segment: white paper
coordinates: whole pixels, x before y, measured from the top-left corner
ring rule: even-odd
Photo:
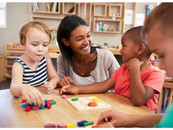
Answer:
[[[145,16],[146,15],[142,13],[138,13],[137,15],[136,13],[136,17],[135,26],[139,26],[144,25]]]
[[[133,20],[133,10],[125,10],[125,24],[132,24]]]

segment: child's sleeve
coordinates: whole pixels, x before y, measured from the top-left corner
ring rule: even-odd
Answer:
[[[158,71],[152,71],[146,79],[144,80],[143,85],[146,86],[147,86],[152,88],[157,91],[155,92],[159,94],[161,91],[162,85],[163,87],[164,79],[164,74],[162,72]]]

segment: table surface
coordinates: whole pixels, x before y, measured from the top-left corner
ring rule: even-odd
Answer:
[[[77,127],[77,122],[84,120],[91,121],[93,121],[95,125],[101,113],[102,112],[108,110],[114,109],[121,112],[125,113],[129,113],[148,114],[152,113],[147,107],[143,106],[139,107],[133,106],[131,102],[128,98],[117,95],[112,93],[92,94],[69,95],[67,95],[68,98],[75,97],[83,97],[96,96],[111,105],[111,107],[109,108],[105,108],[90,110],[85,110],[81,111],[77,110],[66,100],[62,99],[57,88],[52,95],[46,95],[42,87],[38,87],[38,88],[42,94],[43,94],[44,98],[49,100],[52,99],[56,101],[56,105],[53,105],[50,110],[46,108],[36,111],[32,110],[29,112],[25,112],[25,108],[22,108],[21,98],[16,98],[12,96],[9,89],[4,90],[0,90],[0,105],[1,103],[0,112],[0,127],[17,128],[15,127],[34,128],[43,128],[45,124],[52,123],[56,124],[60,124],[61,123],[66,124],[70,122],[74,123],[74,127]]]

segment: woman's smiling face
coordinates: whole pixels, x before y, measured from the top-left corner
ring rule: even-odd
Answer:
[[[79,26],[74,30],[71,32],[71,35],[68,41],[68,45],[71,47],[75,54],[76,53],[84,55],[82,54],[88,54],[90,53],[91,39],[89,28],[89,27],[85,25],[81,25]]]

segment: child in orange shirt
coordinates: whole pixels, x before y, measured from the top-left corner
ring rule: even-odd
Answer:
[[[153,10],[145,21],[143,30],[143,34],[148,44],[150,50],[156,54],[158,55],[160,62],[160,66],[159,64],[160,69],[164,69],[166,71],[166,75],[170,77],[173,77],[173,62],[172,58],[173,52],[173,27],[172,20],[173,22],[173,17],[169,17],[173,15],[173,3],[162,3],[154,9]],[[173,102],[167,109],[165,115],[160,113],[161,114],[127,114],[119,112],[115,110],[107,111],[103,112],[98,120],[98,127],[129,127],[143,127],[147,128],[151,127],[160,128],[173,128]]]
[[[114,93],[117,94],[130,98],[133,104],[137,106],[145,105],[151,109],[153,111],[157,109],[158,105],[157,98],[159,93],[160,93],[162,85],[164,81],[164,77],[163,73],[153,67],[149,60],[151,53],[148,48],[148,47],[144,42],[141,36],[142,26],[141,26],[130,29],[123,36],[121,40],[122,48],[120,51],[124,64],[118,69],[115,72],[111,77],[106,80],[105,81],[89,85],[83,86],[72,86],[68,85],[64,87],[60,90],[60,94],[62,94],[62,92],[74,94],[85,93],[98,93],[105,92],[115,86],[115,88]]]

